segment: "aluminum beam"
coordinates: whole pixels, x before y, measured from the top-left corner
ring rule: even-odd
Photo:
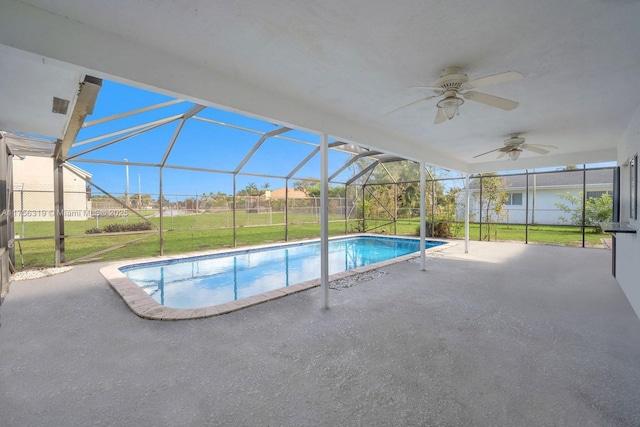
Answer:
[[[283,128],[276,129],[270,132],[264,134],[253,147],[236,168],[233,173],[237,175],[250,159],[253,155],[260,147],[264,142],[267,139],[271,137],[276,136],[289,131],[293,129],[285,127],[281,127]]]
[[[318,146],[289,173],[285,178],[290,179],[305,165],[320,151],[320,146]],[[345,142],[337,141],[329,144],[329,148],[339,147],[345,144]],[[332,181],[331,176],[328,181],[330,182]]]
[[[130,132],[140,130],[152,125],[159,124],[164,124],[182,118],[184,114],[180,114],[172,116],[166,118],[130,127],[130,128],[123,129],[106,134],[84,140],[73,143],[73,147],[76,147],[84,145],[111,137],[121,135]]]
[[[66,160],[70,160],[82,155],[89,153],[122,141],[136,136],[176,120],[180,117],[176,117],[169,120],[164,120],[159,123],[157,122],[154,124],[140,129],[134,132],[118,138],[111,140],[90,148],[84,150],[67,157]]]
[[[426,254],[425,256],[426,242],[426,203],[425,199],[426,183],[426,179],[425,172],[426,168],[424,162],[419,162],[420,168],[420,270],[425,271],[425,262]]]
[[[375,161],[346,182],[347,185],[349,185],[374,168],[379,164],[384,163],[396,161],[407,160],[403,158],[391,155],[385,155],[375,160]]]
[[[471,194],[470,185],[469,173],[465,173],[465,188],[466,192],[465,215],[465,253],[469,253],[469,227],[470,205],[470,198]]]
[[[178,126],[175,131],[173,136],[166,150],[160,163],[160,167],[163,167],[167,160],[176,142],[178,137],[181,132],[184,125],[189,118],[201,111],[207,107],[200,105],[196,105],[190,109],[182,115],[181,120]]]
[[[320,191],[321,205],[320,209],[321,247],[321,279],[322,301],[322,306],[325,310],[329,308],[329,283],[328,278],[329,274],[328,261],[329,254],[328,245],[328,239],[329,235],[328,228],[328,205],[329,201],[328,196],[328,135],[324,133],[321,137],[320,154],[320,170],[321,180]]]
[[[72,113],[66,128],[63,139],[57,141],[54,153],[54,157],[64,160],[73,144],[82,126],[87,115],[92,114],[98,94],[102,85],[102,79],[97,78],[90,76],[85,76],[84,80],[80,85],[78,96]]]
[[[53,159],[54,208],[55,246],[55,267],[59,267],[65,262],[64,219],[64,202],[63,161],[61,158]]]
[[[119,119],[142,113],[150,111],[172,105],[174,105],[185,101],[178,99],[167,101],[167,102],[156,104],[138,109],[114,115],[95,120],[89,122],[85,122],[81,127],[84,128],[100,124]]]
[[[348,161],[329,177],[329,181],[331,181],[342,172],[350,166],[356,161],[361,158],[370,156],[372,155],[381,154],[380,152],[374,151],[370,151],[372,152],[362,153],[358,154],[350,158]]]

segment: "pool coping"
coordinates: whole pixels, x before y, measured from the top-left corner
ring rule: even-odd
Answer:
[[[318,239],[310,239],[301,241],[271,244],[237,248],[229,248],[185,254],[178,254],[120,261],[109,265],[100,269],[100,273],[105,277],[111,287],[123,300],[128,307],[139,317],[151,320],[185,320],[211,317],[229,313],[316,287],[322,283],[320,278],[307,281],[218,305],[190,309],[174,308],[164,306],[158,303],[140,287],[129,279],[119,269],[125,266],[182,259],[226,253],[231,254],[248,250],[269,248],[321,241]],[[419,251],[403,256],[334,274],[329,276],[329,282],[401,262],[420,257]],[[449,240],[431,238],[427,240],[443,242],[442,245],[426,249],[424,253],[439,252],[458,243]],[[333,237],[328,240],[338,240],[347,237],[373,236],[378,237],[393,237],[418,240],[418,238],[397,236],[384,236],[367,233]]]

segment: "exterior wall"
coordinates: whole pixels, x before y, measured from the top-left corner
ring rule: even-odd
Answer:
[[[11,215],[7,215],[7,211],[12,210],[11,197],[11,161],[8,155],[6,145],[4,139],[0,139],[0,210],[4,211],[0,218],[0,306],[9,290],[10,278],[10,262],[15,261],[13,255],[10,242],[13,238],[13,223]]]
[[[53,162],[52,158],[32,157],[26,157],[22,160],[14,156],[13,163],[13,182],[15,211],[13,220],[18,223],[36,221],[54,221]],[[86,220],[90,215],[90,206],[86,196],[86,185],[84,180],[66,169],[63,178],[64,184],[65,220],[69,221],[78,220]]]
[[[285,188],[280,188],[275,190],[265,192],[265,197],[267,200],[272,199],[280,200],[284,200],[287,192]],[[293,188],[288,188],[288,199],[304,199],[309,197],[304,192]]]
[[[556,204],[562,204],[571,207],[568,201],[562,197],[568,193],[574,196],[578,196],[582,191],[582,187],[537,188],[534,195],[533,188],[529,187],[529,224],[567,224],[562,219],[562,217],[569,219],[567,214],[560,210]],[[522,194],[522,205],[505,205],[505,222],[523,224],[526,220],[526,189],[520,190],[507,190],[508,193],[518,193]],[[587,185],[587,193],[591,191],[607,191],[612,192],[612,185]],[[531,212],[534,208],[535,206],[535,211]]]
[[[530,185],[529,192],[529,224],[548,224],[555,225],[568,224],[561,217],[569,219],[567,214],[562,211],[557,207],[556,202],[569,206],[568,201],[562,196],[568,193],[574,196],[578,196],[583,190],[582,185],[578,186],[564,186],[537,188],[534,196],[533,188]],[[526,189],[509,188],[506,193],[510,194],[517,193],[522,194],[522,205],[505,205],[503,217],[500,222],[515,224],[524,224],[526,221]],[[470,216],[472,221],[478,221],[478,212],[479,194],[477,190],[472,190],[471,207],[471,211]],[[587,193],[593,191],[607,191],[612,192],[612,185],[604,184],[595,185],[589,183],[586,187]],[[463,193],[458,201],[459,208],[457,214],[458,218],[464,218],[464,207],[465,199]],[[534,207],[535,204],[535,212],[531,212]]]
[[[640,318],[640,235],[636,234],[627,234],[617,233],[616,238],[616,278],[636,313]],[[626,222],[640,232],[640,220],[634,220],[630,218],[630,168],[625,165],[630,157],[636,154],[640,154],[640,106],[636,111],[623,137],[618,146],[618,163],[621,167],[620,174],[620,197],[621,201],[620,222]]]

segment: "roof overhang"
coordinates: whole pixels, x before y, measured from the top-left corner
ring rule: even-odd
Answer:
[[[392,2],[373,0],[364,8],[358,2],[338,2],[319,5],[312,1],[207,2],[189,8],[178,2],[162,1],[151,10],[144,0],[129,0],[125,9],[95,0],[2,0],[0,19],[0,46],[3,51],[29,52],[36,61],[75,71],[77,84],[85,73],[158,91],[203,105],[218,107],[265,119],[283,126],[327,134],[342,141],[463,172],[477,172],[599,162],[616,160],[616,148],[640,100],[640,85],[634,84],[640,64],[640,2],[605,2],[598,0],[519,2],[503,0],[444,2]],[[459,66],[472,78],[513,70],[524,73],[524,80],[481,90],[490,94],[519,101],[519,108],[506,112],[468,101],[457,118],[434,126],[435,104],[429,100],[395,114],[385,113],[430,94],[411,87],[430,85],[448,66]],[[558,146],[546,157],[524,152],[517,162],[473,156],[496,148],[512,133],[524,133],[528,143]],[[1,124],[1,129],[46,135],[49,130],[36,131]],[[32,114],[25,126],[43,122]],[[27,87],[33,79],[20,80],[18,87]],[[66,130],[66,124],[57,123],[57,130]],[[7,99],[20,99],[20,92]],[[7,64],[15,64],[11,55]]]

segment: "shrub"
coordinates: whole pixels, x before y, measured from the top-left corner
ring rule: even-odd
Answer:
[[[95,227],[85,230],[86,235],[87,234],[96,234],[101,233],[101,230],[99,228]]]
[[[452,237],[452,235],[449,228],[449,223],[447,222],[438,222],[436,225],[434,232],[434,237],[444,238],[448,238]]]
[[[447,238],[451,238],[453,235],[450,230],[448,222],[441,221],[435,224],[433,236],[432,237],[430,233],[431,229],[431,223],[427,222],[425,225],[427,229],[426,237]],[[416,229],[416,235],[420,235],[420,225]]]
[[[147,222],[138,222],[134,223],[119,223],[109,224],[104,227],[102,231],[106,233],[124,232],[137,231],[146,231],[152,229],[152,225]]]

